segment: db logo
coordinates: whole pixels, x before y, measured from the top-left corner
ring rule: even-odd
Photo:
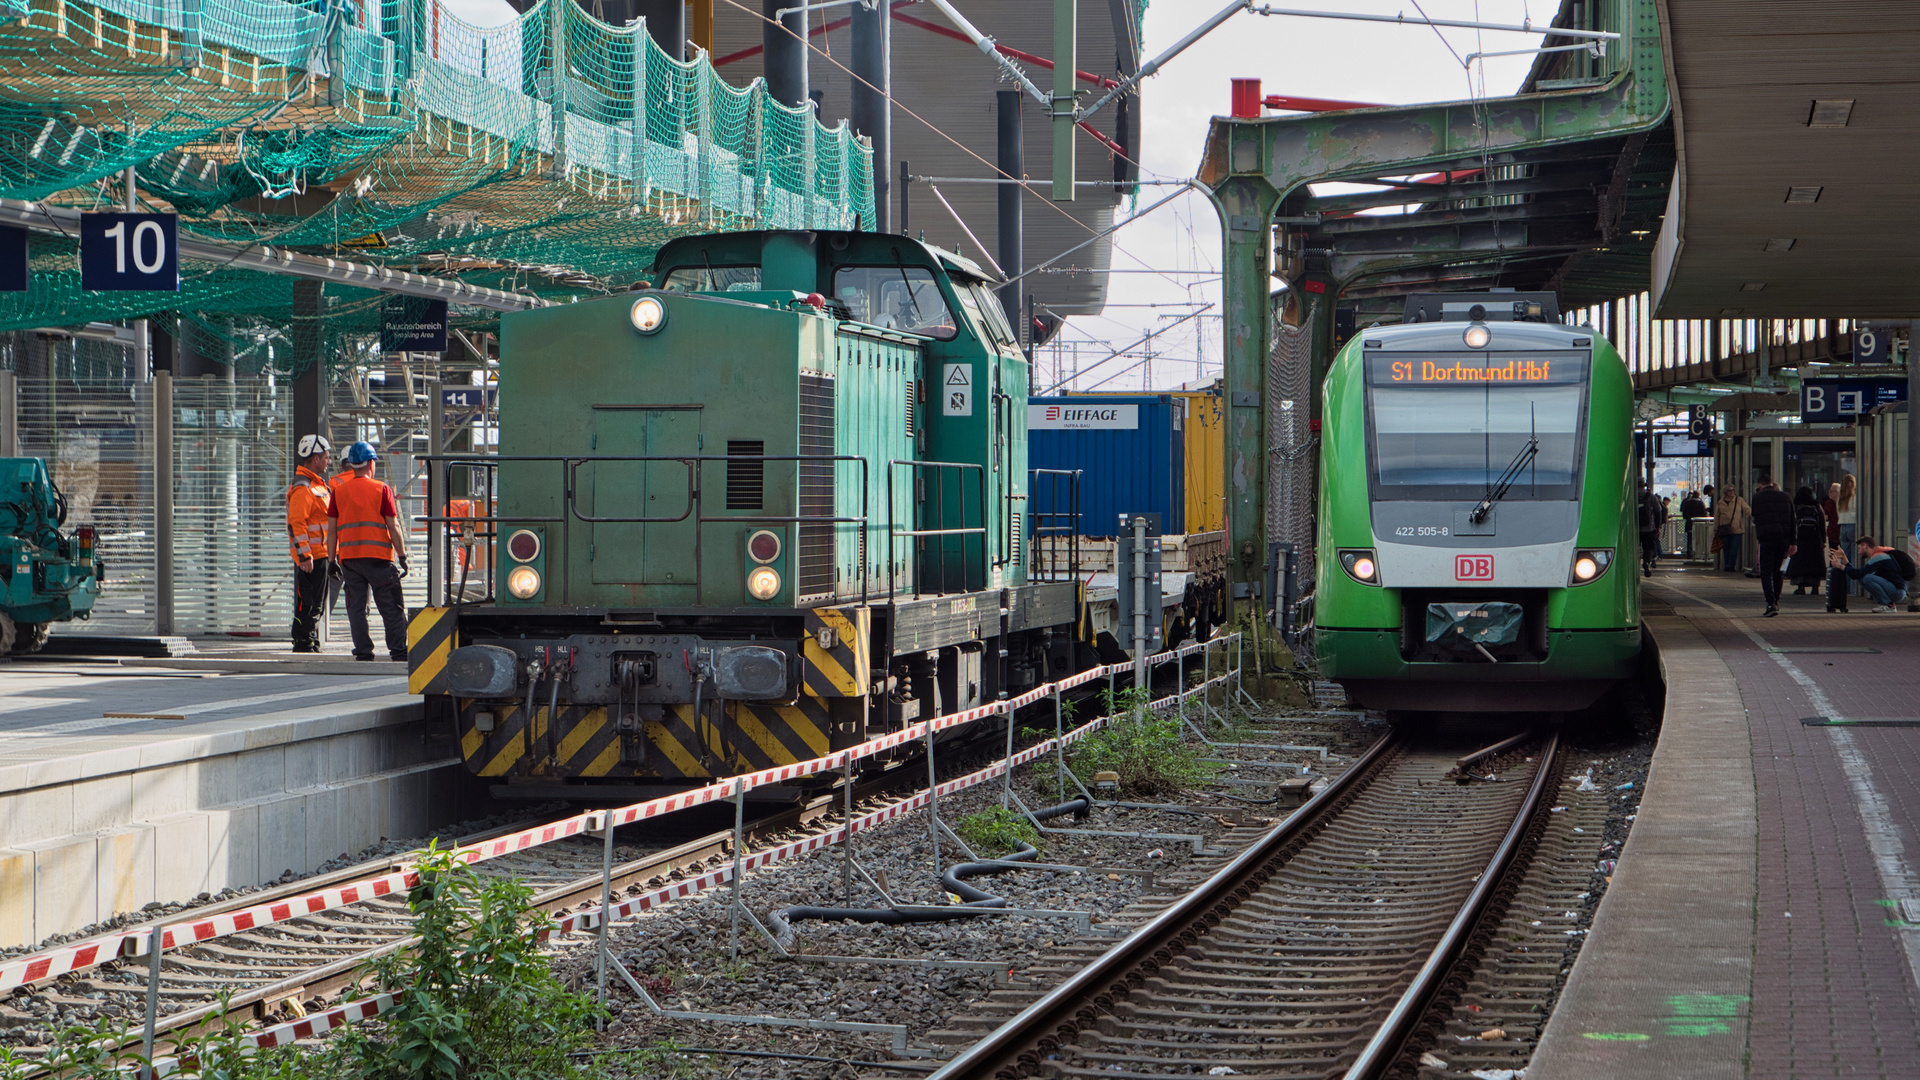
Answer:
[[[1490,555],[1458,555],[1456,559],[1456,580],[1461,581],[1492,581],[1494,577],[1494,558]]]
[[[1047,406],[1044,415],[1046,421],[1058,421],[1060,414],[1060,407],[1056,406]]]

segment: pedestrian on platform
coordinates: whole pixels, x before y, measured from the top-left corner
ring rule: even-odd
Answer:
[[[1643,482],[1640,489],[1637,511],[1640,553],[1643,576],[1650,577],[1659,553],[1658,535],[1663,513],[1659,500]]]
[[[1715,527],[1715,541],[1722,556],[1722,567],[1725,572],[1733,572],[1739,569],[1740,557],[1751,512],[1751,508],[1733,487],[1727,486],[1714,499],[1713,508]]]
[[[1794,494],[1794,552],[1789,561],[1787,575],[1795,587],[1794,595],[1804,595],[1810,592],[1818,593],[1827,576],[1826,517],[1811,488],[1803,485]]]
[[[328,556],[327,529],[332,494],[324,476],[331,459],[329,442],[322,436],[314,434],[300,437],[296,449],[299,460],[295,480],[287,492],[286,522],[290,541],[290,553],[295,566],[293,619],[291,627],[292,650],[297,653],[319,653],[318,620],[325,606],[327,577],[333,564]]]
[[[1689,490],[1682,499],[1680,507],[1683,539],[1683,550],[1686,558],[1690,560],[1698,557],[1695,546],[1693,522],[1711,515],[1700,492]]]
[[[1835,497],[1838,532],[1837,542],[1845,558],[1851,563],[1852,555],[1856,548],[1857,510],[1855,500],[1857,496],[1857,482],[1852,473],[1843,473],[1838,485],[1839,491]],[[1854,586],[1851,578],[1848,583],[1855,595],[1865,595]]]
[[[1772,482],[1770,477],[1762,476],[1757,484],[1751,514],[1757,547],[1757,569],[1765,601],[1765,617],[1777,616],[1784,575],[1784,565],[1796,549],[1794,507],[1792,500]]]
[[[1906,573],[1896,549],[1877,545],[1871,536],[1859,536],[1856,545],[1859,565],[1848,567],[1844,553],[1836,551],[1831,558],[1832,565],[1860,583],[1879,606],[1872,609],[1876,613],[1894,612],[1896,605],[1907,601],[1910,578]]]
[[[350,446],[344,458],[354,474],[335,488],[329,520],[329,549],[341,564],[355,660],[375,659],[365,606],[370,593],[380,613],[389,659],[406,660],[406,623],[400,579],[410,573],[404,535],[398,524],[398,507],[391,487],[374,478],[375,452],[364,440]]]

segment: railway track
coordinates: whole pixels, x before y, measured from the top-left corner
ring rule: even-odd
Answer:
[[[972,1020],[937,1035],[968,1048],[936,1073],[937,1080],[1034,1076],[1145,1080],[1196,1075],[1371,1078],[1387,1075],[1409,1046],[1494,902],[1514,887],[1508,876],[1559,775],[1558,738],[1506,746],[1470,764],[1476,775],[1499,774],[1501,782],[1458,779],[1458,755],[1388,737],[1286,822],[1236,857],[1183,899],[1146,920],[1124,941],[1096,957],[1060,956],[1062,983],[1050,992],[996,991]]]
[[[261,1021],[299,1018],[311,1003],[329,999],[364,978],[370,961],[411,946],[413,918],[403,893],[370,899],[163,953],[156,1036],[180,1038],[231,1017]],[[0,1044],[24,1058],[44,1054],[53,1032],[76,1025],[138,1028],[149,984],[146,959],[133,958],[62,976],[18,991],[0,1003]],[[602,893],[603,841],[583,835],[472,864],[482,878],[518,878],[536,890],[531,906],[552,915],[598,904]],[[615,898],[719,867],[732,859],[734,836],[730,828],[668,847],[617,842],[611,885]],[[191,911],[194,920],[264,904],[400,869],[406,860],[399,857],[359,865]],[[844,792],[838,791],[747,821],[744,835],[753,848],[782,840],[844,810]],[[887,796],[926,777],[909,765],[854,785],[855,814],[892,800]],[[522,824],[464,839],[468,844],[528,827]],[[151,925],[180,923],[182,915],[174,915]]]

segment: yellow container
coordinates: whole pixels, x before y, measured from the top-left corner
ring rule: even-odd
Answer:
[[[1224,462],[1224,414],[1221,389],[1198,391],[1179,391],[1169,395],[1185,402],[1184,447],[1185,527],[1187,534],[1223,530],[1225,525]]]

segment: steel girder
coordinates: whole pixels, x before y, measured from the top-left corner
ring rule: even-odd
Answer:
[[[1591,78],[1588,87],[1489,100],[1256,119],[1214,118],[1198,177],[1208,189],[1223,224],[1225,390],[1229,408],[1226,439],[1230,593],[1240,611],[1252,600],[1266,560],[1267,405],[1263,394],[1273,335],[1269,278],[1278,276],[1305,302],[1287,305],[1288,317],[1305,322],[1311,310],[1311,417],[1321,416],[1321,379],[1334,349],[1334,312],[1343,289],[1369,275],[1453,266],[1467,279],[1485,278],[1462,265],[1502,264],[1541,244],[1582,255],[1570,235],[1544,235],[1525,213],[1528,198],[1554,191],[1552,178],[1534,190],[1514,188],[1543,166],[1592,172],[1595,163],[1607,164],[1607,186],[1590,207],[1595,230],[1611,235],[1619,226],[1636,160],[1625,160],[1625,141],[1658,130],[1667,120],[1670,104],[1655,0],[1602,0],[1587,6],[1587,27],[1620,31],[1605,79]],[[1310,213],[1306,185],[1330,181],[1398,180],[1436,171],[1448,174],[1443,189],[1460,183],[1454,173],[1478,169],[1481,185],[1490,183],[1478,222],[1394,220],[1407,231],[1396,240],[1391,226],[1355,246],[1358,236],[1315,244],[1311,229],[1284,229],[1276,252],[1272,223],[1284,207]],[[1537,66],[1528,86],[1538,85],[1543,73],[1565,73],[1576,53],[1561,53]],[[1451,207],[1456,194],[1400,200]],[[1569,1],[1555,23],[1564,22],[1574,6]],[[1325,212],[1349,209],[1328,200]]]

